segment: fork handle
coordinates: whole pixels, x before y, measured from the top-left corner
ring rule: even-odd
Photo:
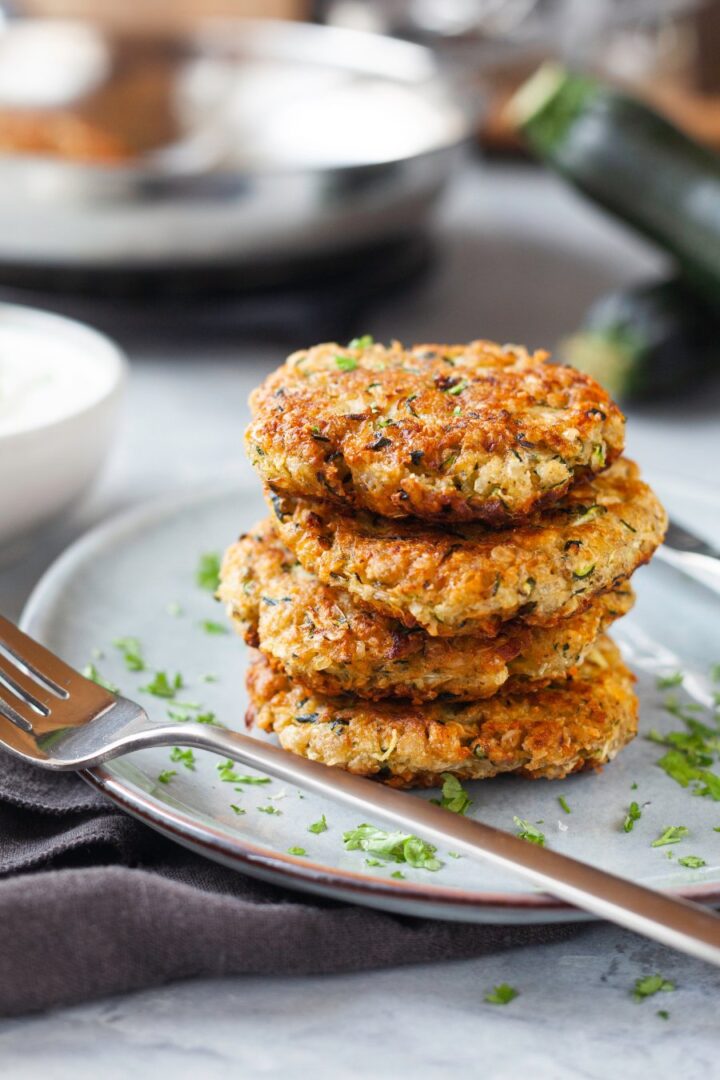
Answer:
[[[179,742],[225,756],[319,795],[335,799],[366,815],[379,815],[399,827],[488,861],[492,864],[516,872],[545,891],[595,915],[720,967],[720,917],[707,908],[645,887],[480,822],[453,813],[427,801],[367,779],[292,754],[274,745],[240,733],[193,724],[172,727],[172,741],[166,735],[153,743]]]

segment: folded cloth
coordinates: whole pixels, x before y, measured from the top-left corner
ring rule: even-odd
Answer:
[[[479,956],[515,946],[556,942],[580,931],[577,926],[518,927],[463,924],[405,917],[299,894],[248,878],[184,850],[120,811],[76,775],[47,773],[0,753],[0,1015],[11,1015],[148,987],[183,978],[252,974],[331,973]]]

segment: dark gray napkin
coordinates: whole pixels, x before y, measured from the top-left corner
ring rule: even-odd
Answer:
[[[181,978],[252,974],[330,973],[477,956],[514,946],[555,942],[579,931],[570,926],[524,927],[477,926],[395,916],[365,908],[308,897],[251,879],[185,851],[121,812],[75,775],[45,773],[0,753],[0,1015],[10,1015],[155,985]]]

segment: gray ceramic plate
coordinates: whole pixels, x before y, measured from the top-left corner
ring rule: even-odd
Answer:
[[[168,704],[141,691],[149,676],[127,672],[112,640],[129,634],[141,639],[149,665],[169,673],[181,672],[187,685],[180,697],[201,703],[231,728],[243,726],[245,648],[235,636],[204,632],[201,621],[225,619],[222,609],[194,583],[199,554],[219,550],[264,513],[259,491],[227,486],[173,499],[130,513],[96,530],[72,547],[41,580],[24,613],[23,627],[80,668],[94,657],[100,672],[160,716]],[[169,748],[135,753],[92,772],[85,778],[124,809],[178,842],[241,871],[296,888],[405,913],[474,921],[534,922],[580,918],[580,913],[499,870],[440,851],[443,867],[436,872],[404,867],[404,880],[391,878],[395,865],[368,867],[363,852],[343,850],[342,832],[360,823],[352,812],[274,781],[242,787],[220,781],[216,758],[198,752],[194,771],[170,761]],[[506,779],[468,785],[474,801],[471,813],[499,827],[513,829],[513,815],[539,823],[551,847],[650,885],[711,902],[720,900],[720,805],[706,798],[694,798],[654,765],[663,749],[641,736],[603,773],[580,775],[559,783]],[[641,732],[677,729],[679,722],[662,709],[656,677],[682,666],[693,692],[710,698],[709,664],[719,661],[718,598],[657,562],[637,574],[638,606],[615,632],[639,677]],[[711,537],[720,525],[720,498],[689,492],[686,486],[659,481],[656,486],[674,515]],[[686,825],[690,836],[672,847],[651,848],[651,843],[667,825]],[[621,829],[631,799],[643,805],[643,816],[630,834]],[[678,859],[688,854],[701,856],[707,865],[695,871],[679,865]],[[307,828],[326,814],[328,831],[315,835]],[[166,784],[157,779],[168,768],[177,772]],[[289,847],[305,848],[307,858],[288,854]],[[564,814],[557,801],[562,794],[572,811]]]

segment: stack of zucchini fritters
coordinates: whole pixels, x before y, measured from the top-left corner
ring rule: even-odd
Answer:
[[[634,603],[628,579],[661,542],[666,525],[665,512],[632,463],[622,457],[625,418],[598,384],[573,369],[550,364],[546,354],[479,340],[466,346],[382,346],[365,337],[343,347],[329,343],[292,355],[251,397],[253,418],[247,433],[247,452],[265,483],[270,516],[227,550],[220,593],[239,632],[257,649],[248,676],[249,720],[276,734],[286,750],[399,786],[433,786],[448,772],[464,780],[509,773],[555,778],[608,761],[633,737],[638,723],[632,676],[604,631]]]

